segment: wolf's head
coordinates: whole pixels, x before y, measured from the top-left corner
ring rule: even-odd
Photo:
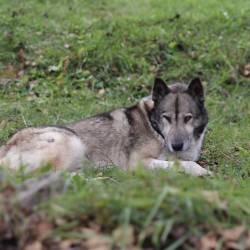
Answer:
[[[189,85],[185,85],[178,83],[168,86],[167,86],[163,80],[156,78],[152,94],[152,99],[154,102],[154,106],[150,113],[150,119],[153,126],[164,139],[167,151],[176,155],[180,158],[186,160],[197,160],[200,152],[196,152],[195,156],[193,151],[195,146],[199,147],[196,150],[200,151],[201,146],[205,129],[208,121],[208,117],[206,109],[204,105],[204,91],[200,79],[196,78],[191,81]]]

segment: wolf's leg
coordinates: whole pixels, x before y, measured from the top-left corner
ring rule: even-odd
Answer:
[[[209,171],[203,168],[198,164],[192,161],[181,161],[179,163],[182,170],[186,173],[195,176],[200,176],[209,175],[210,173]],[[160,168],[169,169],[173,167],[174,166],[174,162],[172,161],[166,161],[155,159],[151,159],[146,162],[146,166],[150,169]]]

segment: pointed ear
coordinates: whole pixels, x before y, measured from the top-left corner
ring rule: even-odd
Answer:
[[[170,91],[170,90],[162,79],[159,78],[155,78],[155,81],[152,93],[152,99],[154,102],[158,102],[160,100],[166,95],[171,92]]]
[[[198,78],[194,78],[190,83],[188,87],[187,92],[192,96],[202,102],[204,101],[204,92],[202,84],[200,79]]]

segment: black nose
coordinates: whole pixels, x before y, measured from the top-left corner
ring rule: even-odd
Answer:
[[[181,151],[183,147],[183,143],[175,143],[177,144],[172,144],[172,147],[174,151]]]

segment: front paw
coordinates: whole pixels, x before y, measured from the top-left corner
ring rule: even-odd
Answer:
[[[182,161],[181,164],[181,166],[185,173],[195,176],[201,176],[212,175],[212,172],[202,167],[198,164],[196,162],[190,161]]]

